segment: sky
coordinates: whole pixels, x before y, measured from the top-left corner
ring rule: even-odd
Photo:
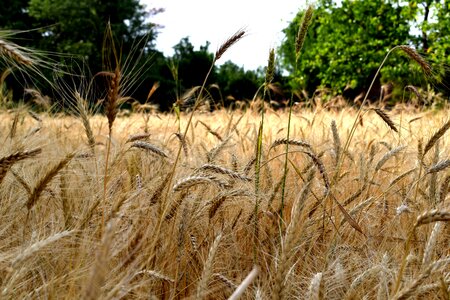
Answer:
[[[219,65],[229,59],[246,70],[255,70],[260,66],[266,66],[270,49],[278,47],[283,39],[282,31],[295,16],[298,11],[306,7],[305,0],[279,0],[275,1],[241,0],[140,0],[149,8],[164,8],[165,11],[150,18],[151,22],[164,26],[159,32],[155,47],[167,56],[173,55],[173,48],[183,37],[189,37],[190,42],[198,49],[208,41],[210,42],[209,51],[214,53],[226,39],[243,27],[248,35],[228,50],[218,62]]]

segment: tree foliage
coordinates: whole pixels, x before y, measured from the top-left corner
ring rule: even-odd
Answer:
[[[156,35],[156,29],[155,24],[149,23],[146,19],[162,10],[154,9],[146,11],[144,6],[140,4],[138,0],[117,0],[113,1],[103,0],[55,0],[51,1],[45,0],[29,0],[28,14],[35,19],[35,27],[41,28],[42,37],[40,46],[41,50],[48,50],[79,55],[83,57],[94,71],[100,71],[101,67],[102,50],[106,25],[110,22],[113,33],[121,43],[120,47],[123,57],[127,56],[132,49],[135,40],[147,39],[146,43],[140,47],[153,48]]]
[[[428,3],[413,1],[403,2],[387,0],[375,0],[371,1],[355,0],[334,1],[330,0],[320,0],[317,5],[314,19],[309,31],[297,68],[297,73],[293,75],[295,61],[294,52],[295,38],[301,18],[304,12],[300,11],[294,19],[284,31],[286,37],[279,50],[283,68],[292,74],[290,83],[293,88],[313,91],[319,86],[330,88],[336,93],[346,92],[353,96],[367,89],[373,76],[389,49],[402,44],[412,45],[422,50],[424,41],[431,49],[449,36],[444,33],[448,28],[448,4],[432,1]],[[387,63],[382,70],[378,85],[382,82],[390,82],[401,89],[407,84],[415,84],[419,85],[424,83],[423,76],[415,63],[396,53],[388,59]],[[424,18],[427,4],[432,12],[437,12],[437,21],[433,25],[425,24],[430,18],[426,21],[420,17]],[[441,52],[440,56],[444,57],[449,45],[448,40],[443,43],[446,47],[439,46],[436,50]],[[414,23],[426,32],[425,38],[414,33]],[[447,13],[441,6],[447,4]]]

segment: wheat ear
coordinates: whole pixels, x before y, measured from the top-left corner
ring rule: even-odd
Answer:
[[[205,164],[198,169],[200,170],[208,171],[212,172],[226,175],[233,179],[237,179],[243,181],[247,181],[247,182],[251,181],[251,178],[240,174],[224,167],[219,166],[217,165],[209,164]]]
[[[305,41],[307,32],[312,20],[313,14],[313,8],[312,6],[308,6],[308,7],[304,14],[299,30],[297,34],[295,45],[295,52],[297,57],[299,56],[300,52],[303,47],[304,41]]]
[[[406,45],[401,45],[397,47],[408,55],[411,59],[415,61],[419,64],[426,75],[429,76],[432,74],[432,70],[431,66],[422,56],[417,53],[417,51],[410,47]]]
[[[450,130],[450,120],[449,120],[432,136],[426,144],[423,151],[422,156],[426,156],[425,155],[437,142],[446,132],[449,128]]]
[[[450,174],[445,177],[445,178],[442,182],[440,187],[439,196],[439,203],[443,203],[446,197],[449,192],[450,178]]]
[[[447,222],[445,221],[450,221],[450,211],[444,210],[433,209],[422,214],[418,217],[414,226],[414,228],[431,223],[442,221]]]
[[[435,262],[431,264],[413,281],[406,287],[394,295],[391,299],[394,300],[403,300],[410,299],[415,294],[418,289],[426,279],[430,277],[431,274],[441,269],[446,266],[450,263],[450,258],[445,258]]]
[[[17,256],[14,259],[11,264],[14,267],[21,263],[46,246],[72,234],[74,232],[72,231],[63,231],[61,232],[53,235],[43,240],[34,243]]]
[[[319,300],[324,299],[324,284],[322,279],[324,275],[320,272],[314,275],[311,281],[309,288],[308,294],[308,299],[313,300]]]
[[[214,176],[208,175],[203,175],[199,176],[189,176],[179,180],[173,187],[174,192],[175,191],[179,191],[184,190],[197,185],[200,184],[208,184],[213,183],[217,185],[222,188],[229,186],[230,185],[226,182],[221,180]]]
[[[378,161],[375,167],[375,171],[376,171],[380,170],[387,161],[391,158],[396,155],[400,152],[406,148],[406,146],[399,146],[388,152]]]
[[[212,129],[209,125],[200,120],[198,121],[197,122],[201,124],[206,128],[209,133],[216,137],[219,141],[223,141],[223,139],[221,135],[217,132]]]
[[[95,258],[94,263],[91,268],[89,279],[85,286],[86,288],[83,299],[92,300],[101,298],[101,289],[105,282],[107,274],[108,263],[110,256],[111,249],[111,245],[114,235],[114,226],[113,222],[108,222],[105,227],[105,231],[103,234],[102,240],[95,254]]]
[[[137,134],[134,134],[129,136],[125,143],[129,143],[132,142],[139,141],[147,139],[151,135],[148,133],[141,133]]]
[[[271,149],[280,145],[292,145],[304,147],[310,149],[312,149],[311,145],[307,142],[306,141],[298,140],[283,138],[278,138],[280,139],[276,139],[272,144],[270,148]]]
[[[90,123],[88,113],[86,106],[86,102],[82,97],[79,92],[75,92],[74,95],[76,102],[78,110],[85,132],[86,136],[88,140],[88,145],[90,148],[93,153],[94,151],[96,142],[93,133]]]
[[[436,222],[434,226],[432,231],[425,248],[422,263],[422,268],[425,268],[429,266],[432,260],[434,248],[442,226],[442,222]]]
[[[292,208],[291,221],[288,226],[284,238],[284,249],[281,249],[281,255],[275,277],[273,291],[273,299],[285,299],[288,292],[289,287],[284,284],[289,282],[286,278],[294,256],[294,252],[301,228],[298,224],[300,223],[303,210],[304,204],[310,191],[311,185],[314,179],[315,169],[313,168],[308,172],[307,178],[298,198],[295,202]]]
[[[145,150],[151,153],[156,154],[160,156],[165,158],[169,158],[169,157],[163,150],[152,144],[142,141],[137,141],[133,143],[132,142],[131,148],[137,148]]]
[[[31,210],[38,200],[41,194],[50,182],[59,172],[62,169],[68,164],[75,155],[75,153],[70,153],[57,164],[50,169],[37,183],[33,189],[31,194],[26,203],[27,210]]]
[[[214,60],[216,61],[220,59],[225,52],[233,45],[243,38],[245,35],[245,31],[242,29],[240,29],[234,34],[230,37],[221,45],[217,51],[216,51]]]
[[[2,182],[7,172],[11,167],[13,165],[17,162],[25,159],[33,157],[41,153],[43,149],[39,148],[37,148],[32,150],[26,151],[20,151],[10,155],[0,158],[0,183]]]
[[[390,127],[393,131],[398,132],[398,130],[395,125],[394,123],[387,113],[380,109],[376,108],[373,109],[380,118]]]
[[[215,239],[209,251],[208,257],[205,263],[203,271],[201,276],[200,281],[197,287],[196,295],[196,299],[201,299],[205,298],[205,296],[209,281],[212,273],[214,260],[219,244],[221,240],[222,236],[220,233]]]
[[[430,174],[439,172],[443,170],[444,170],[450,166],[450,160],[443,160],[433,165],[428,169],[427,174]]]
[[[332,120],[331,124],[331,128],[333,139],[333,144],[335,155],[335,162],[337,165],[337,163],[341,154],[341,142],[338,131],[337,127],[336,122],[335,120]]]
[[[17,63],[24,65],[29,66],[33,65],[33,60],[21,51],[19,46],[13,43],[0,39],[0,54],[3,55],[8,58],[11,59]]]

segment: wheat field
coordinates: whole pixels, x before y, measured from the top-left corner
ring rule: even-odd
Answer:
[[[265,116],[259,188],[255,189],[255,160],[260,116],[255,110],[195,113],[190,130],[184,138],[179,132],[187,124],[188,114],[182,114],[179,121],[174,114],[133,115],[115,119],[108,150],[109,131],[107,118],[100,115],[86,115],[91,134],[80,117],[30,113],[24,108],[1,113],[0,136],[0,292],[3,299],[238,299],[449,299],[450,266],[449,152],[450,146],[448,110],[407,112],[364,110],[350,144],[344,147],[357,112],[349,107],[336,112],[319,109],[293,111],[290,138],[286,139],[288,113],[284,111],[268,111]],[[288,143],[288,170],[284,181],[283,168]]]

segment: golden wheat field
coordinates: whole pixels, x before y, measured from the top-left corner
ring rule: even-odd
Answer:
[[[222,110],[211,113],[196,113],[185,137],[177,132],[185,128],[188,117],[183,113],[179,121],[174,114],[134,115],[115,119],[110,142],[107,117],[97,115],[82,119],[76,117],[28,113],[25,108],[2,113],[0,128],[0,292],[3,299],[235,299],[449,299],[450,265],[449,149],[450,144],[448,111],[392,112],[364,110],[349,146],[346,142],[357,112],[346,108],[338,112],[321,110],[293,112],[291,124],[290,139],[286,139],[288,113],[281,111],[266,112],[263,131],[259,183],[255,184],[255,156],[261,115],[251,110],[244,112]],[[288,144],[287,174],[284,181],[285,151]]]

